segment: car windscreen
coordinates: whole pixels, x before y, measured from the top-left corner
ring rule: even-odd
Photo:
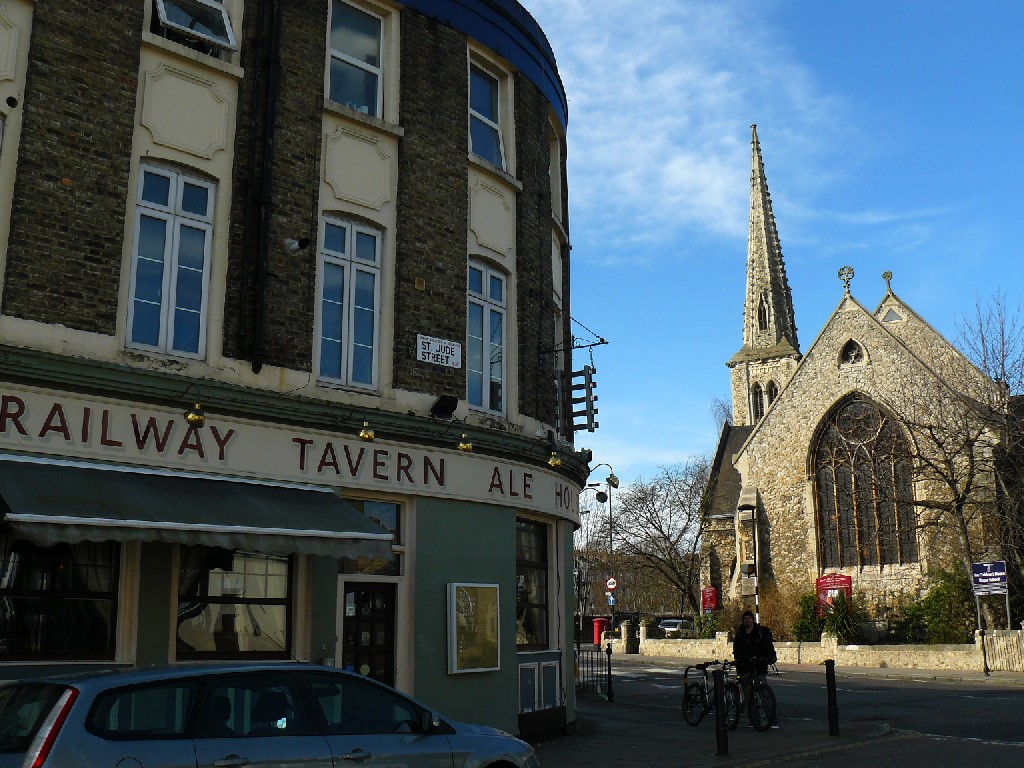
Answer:
[[[66,686],[50,683],[14,683],[0,688],[0,754],[24,753],[30,745],[38,729],[63,692],[66,690]]]

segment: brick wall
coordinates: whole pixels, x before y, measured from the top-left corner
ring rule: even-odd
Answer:
[[[465,370],[419,363],[414,358],[417,332],[465,343],[468,198],[468,126],[467,39],[453,30],[406,9],[401,15],[401,104],[404,133],[399,150],[398,217],[395,301],[394,386],[409,390],[465,397]],[[423,279],[423,289],[416,288],[416,279]]]
[[[141,2],[124,0],[98,3],[87,0],[36,0],[18,169],[15,187],[2,308],[4,314],[109,335],[115,334],[121,263],[144,6]]]
[[[280,63],[271,171],[271,209],[265,301],[265,364],[300,370],[311,369],[318,201],[326,45],[324,32],[328,24],[328,5],[314,0],[283,3]],[[245,78],[240,88],[235,145],[231,239],[225,312],[224,345],[226,355],[250,359],[255,329],[256,286],[255,271],[260,239],[259,189],[262,182],[262,153],[258,153],[249,178],[251,129],[257,53],[256,34],[264,33],[262,59],[270,54],[269,19],[259,23],[256,1],[246,6],[244,56]],[[315,245],[297,254],[290,254],[283,245],[284,239],[309,237]],[[244,255],[246,227],[246,184],[251,182],[254,191],[249,203],[249,251]],[[256,141],[263,140],[266,129],[261,103],[257,104]],[[250,276],[247,303],[242,302],[243,261]],[[265,69],[259,81],[265,87],[268,77]]]
[[[517,199],[517,273],[519,360],[519,412],[547,423],[554,423],[555,412],[554,355],[552,351],[554,333],[553,322],[551,252],[551,229],[550,146],[548,132],[547,102],[537,88],[521,74],[515,78],[516,147],[519,178],[524,186]]]

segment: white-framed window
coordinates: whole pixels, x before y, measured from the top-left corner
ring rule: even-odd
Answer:
[[[201,359],[205,354],[205,341],[215,184],[172,170],[143,164],[139,172],[132,257],[131,300],[128,319],[128,346]]]
[[[320,380],[368,388],[377,387],[380,306],[381,232],[357,223],[325,217],[321,229],[318,326],[317,330],[318,368]]]
[[[479,262],[470,262],[468,269],[467,293],[467,399],[470,406],[489,411],[503,413],[505,408],[504,390],[505,372],[504,358],[505,338],[506,275]]]
[[[343,104],[363,113],[381,118],[383,91],[382,61],[383,57],[383,34],[384,20],[379,16],[342,0],[333,0],[331,13],[330,50],[330,67],[328,85],[328,98],[332,101]]]
[[[231,22],[223,0],[154,0],[158,24],[173,37],[181,36],[185,40],[179,40],[187,45],[198,44],[203,52],[216,53],[218,48],[233,51],[237,48]],[[212,50],[206,50],[204,46],[213,46]]]
[[[504,171],[506,167],[501,121],[500,82],[498,77],[492,74],[475,63],[471,63],[469,77],[469,124],[470,152]]]

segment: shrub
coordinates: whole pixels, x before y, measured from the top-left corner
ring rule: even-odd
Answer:
[[[826,612],[823,622],[824,631],[835,636],[840,643],[847,644],[859,642],[863,634],[862,629],[867,617],[860,600],[847,600],[845,591],[840,590]]]
[[[795,640],[799,642],[816,642],[820,640],[824,623],[823,619],[819,618],[817,614],[817,596],[815,592],[809,592],[800,596],[798,600],[798,615],[792,626],[792,633]]]
[[[926,633],[926,640],[930,643],[962,643],[969,642],[975,623],[975,617],[973,607],[973,592],[971,581],[963,571],[937,569],[928,574],[931,585],[927,594],[920,602]]]

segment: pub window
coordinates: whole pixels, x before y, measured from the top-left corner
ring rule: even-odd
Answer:
[[[176,641],[177,659],[232,658],[286,659],[291,657],[290,619],[292,598],[290,585],[292,569],[289,557],[200,546],[182,546],[180,550]]]
[[[517,645],[518,649],[546,649],[548,645],[548,569],[547,525],[518,518],[516,542],[516,574],[517,582],[516,597]]]
[[[867,397],[853,395],[827,415],[813,451],[820,565],[824,568],[849,567],[912,563],[918,560],[909,446],[897,422]]]
[[[43,547],[23,541],[0,538],[2,561],[0,565],[0,660],[36,659],[97,660],[114,659],[119,571],[119,546],[112,542],[60,543],[50,547]]]

